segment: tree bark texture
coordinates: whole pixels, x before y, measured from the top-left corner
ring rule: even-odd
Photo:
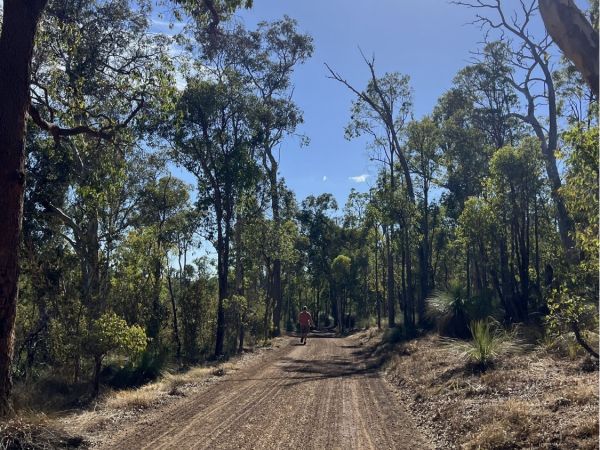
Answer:
[[[0,36],[0,213],[0,416],[5,416],[11,413],[10,393],[12,388],[11,369],[14,345],[14,331],[16,308],[18,297],[19,256],[18,251],[22,220],[25,177],[25,143],[26,115],[29,105],[30,65],[37,26],[39,19],[47,0],[4,0],[3,8],[2,30]]]
[[[599,91],[599,35],[575,4],[573,0],[539,0],[539,9],[547,31],[565,55],[575,66],[589,85],[597,99]]]

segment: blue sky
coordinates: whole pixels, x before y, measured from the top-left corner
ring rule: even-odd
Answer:
[[[359,52],[359,46],[367,57],[374,55],[378,74],[394,71],[409,75],[414,93],[414,115],[416,119],[431,112],[439,96],[449,89],[455,74],[472,60],[472,52],[480,48],[484,32],[471,23],[474,17],[474,10],[452,4],[446,0],[378,0],[367,2],[351,0],[255,0],[252,9],[238,11],[233,19],[252,29],[259,22],[277,20],[287,15],[297,20],[299,30],[313,35],[315,50],[312,59],[296,69],[293,79],[295,85],[294,99],[304,112],[304,122],[299,131],[310,138],[310,145],[301,148],[299,138],[287,139],[279,148],[281,174],[300,201],[310,194],[332,193],[342,207],[352,187],[365,192],[374,181],[378,163],[370,161],[365,139],[347,141],[344,137],[344,128],[349,118],[349,110],[353,95],[346,87],[328,78],[324,62],[344,76],[351,84],[360,89],[366,85],[370,73]],[[193,184],[193,178],[182,173],[176,173]],[[578,5],[585,7],[585,2],[577,0]],[[155,22],[155,28],[166,28]],[[509,6],[513,0],[504,2]]]
[[[285,14],[297,20],[299,29],[313,36],[315,51],[312,59],[297,69],[294,75],[295,100],[304,112],[304,124],[300,130],[311,139],[308,147],[300,148],[299,141],[294,139],[284,142],[280,149],[281,173],[300,201],[308,195],[332,192],[342,207],[351,188],[365,191],[374,180],[377,170],[376,163],[370,161],[365,139],[347,141],[344,137],[344,128],[349,118],[349,110],[353,95],[341,84],[328,78],[324,62],[329,64],[357,88],[365,87],[370,73],[359,52],[359,46],[368,57],[374,54],[378,73],[397,71],[410,76],[414,94],[414,117],[420,117],[431,112],[439,96],[450,87],[453,76],[466,65],[482,36],[478,27],[466,24],[472,20],[472,11],[449,3],[444,0],[380,0],[365,2],[342,0],[255,0],[252,9],[239,12],[235,17],[251,29],[261,20],[278,20]]]

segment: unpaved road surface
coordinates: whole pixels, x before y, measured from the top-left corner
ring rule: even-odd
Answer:
[[[107,449],[384,449],[427,449],[429,445],[416,428],[411,419],[356,340],[351,338],[337,338],[331,335],[323,335],[317,338],[309,338],[306,346],[300,346],[297,339],[285,338],[284,345],[246,367],[225,377],[205,390],[174,403],[167,408],[127,426],[101,447]]]

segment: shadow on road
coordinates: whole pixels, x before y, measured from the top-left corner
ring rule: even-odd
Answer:
[[[295,380],[287,384],[293,385],[298,383],[322,379],[341,378],[361,376],[377,376],[378,365],[367,362],[338,357],[333,357],[332,359],[326,360],[310,360],[287,358],[282,358],[282,369],[287,375],[283,378]]]
[[[324,359],[311,359],[283,357],[276,364],[281,373],[264,377],[233,379],[228,381],[236,382],[247,381],[285,380],[284,387],[291,387],[298,384],[317,380],[358,377],[376,377],[385,359],[378,356],[373,356],[373,348],[349,344],[335,346],[342,350],[342,354],[328,356]],[[334,333],[321,333],[316,336],[309,335],[308,343],[310,347],[310,337],[320,337],[337,338]],[[297,341],[291,346],[305,346]],[[322,344],[315,342],[312,344],[317,346]]]

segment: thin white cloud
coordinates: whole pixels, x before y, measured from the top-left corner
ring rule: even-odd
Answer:
[[[151,19],[151,22],[154,26],[159,27],[165,27],[170,29],[177,28],[181,28],[185,25],[181,22],[177,22],[175,21],[171,22],[163,20],[155,19]]]
[[[322,180],[323,182],[327,181],[327,176],[323,176]]]
[[[362,175],[348,177],[350,178],[349,179],[357,183],[362,183],[366,182],[370,175],[368,174],[360,174]]]

